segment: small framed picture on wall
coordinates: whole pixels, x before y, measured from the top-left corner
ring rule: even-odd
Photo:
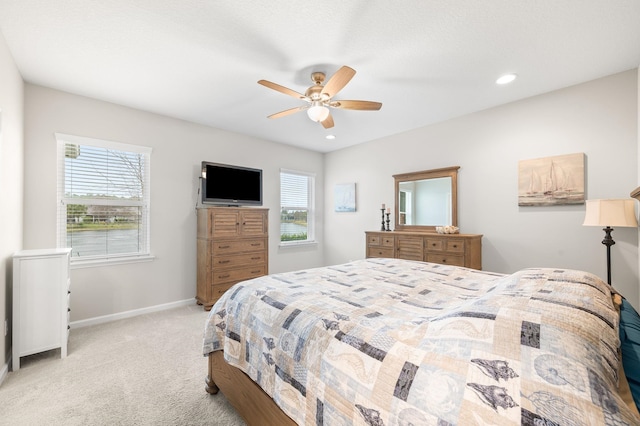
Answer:
[[[356,183],[346,183],[344,184],[336,184],[334,188],[334,198],[335,212],[356,212],[356,191],[355,193]]]

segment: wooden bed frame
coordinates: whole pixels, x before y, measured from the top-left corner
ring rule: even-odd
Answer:
[[[206,391],[210,394],[217,394],[220,390],[248,425],[298,425],[292,419],[285,414],[262,388],[254,382],[242,371],[230,365],[224,360],[223,351],[218,351],[208,354],[208,375],[206,379]]]

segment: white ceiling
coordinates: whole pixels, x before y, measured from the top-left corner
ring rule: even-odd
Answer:
[[[28,82],[261,138],[323,152],[327,152],[630,69],[640,66],[640,0],[407,0],[399,1],[355,0],[295,1],[181,0],[0,0],[0,28],[22,75]],[[330,75],[343,64],[358,71],[349,84],[334,98],[378,101],[384,104],[380,111],[332,110],[336,127],[329,130],[309,120],[304,112],[270,121],[266,116],[305,103],[257,84],[263,78],[303,93],[311,84],[310,72],[322,69]],[[508,86],[496,86],[495,79],[506,72],[516,72],[520,77]],[[337,136],[333,142],[324,138],[329,132]]]

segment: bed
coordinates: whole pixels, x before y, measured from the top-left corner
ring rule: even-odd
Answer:
[[[619,304],[614,303],[610,287],[594,275],[579,271],[555,269],[527,269],[508,275],[444,265],[395,259],[370,258],[339,265],[265,276],[236,284],[212,307],[204,329],[203,354],[209,357],[208,391],[215,394],[219,388],[249,424],[370,425],[527,425],[640,424],[640,417],[629,392],[621,364],[619,329]]]

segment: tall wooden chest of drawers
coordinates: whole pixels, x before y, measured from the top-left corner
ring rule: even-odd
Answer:
[[[240,281],[268,274],[268,209],[245,207],[203,207],[197,209],[197,290],[196,299],[198,303],[204,305],[205,310],[210,310],[213,305],[229,287]]]
[[[476,269],[482,269],[481,246],[482,235],[476,234],[445,234],[398,231],[385,232],[381,231],[367,231],[366,236],[366,257],[376,257],[397,258],[460,266]]]

